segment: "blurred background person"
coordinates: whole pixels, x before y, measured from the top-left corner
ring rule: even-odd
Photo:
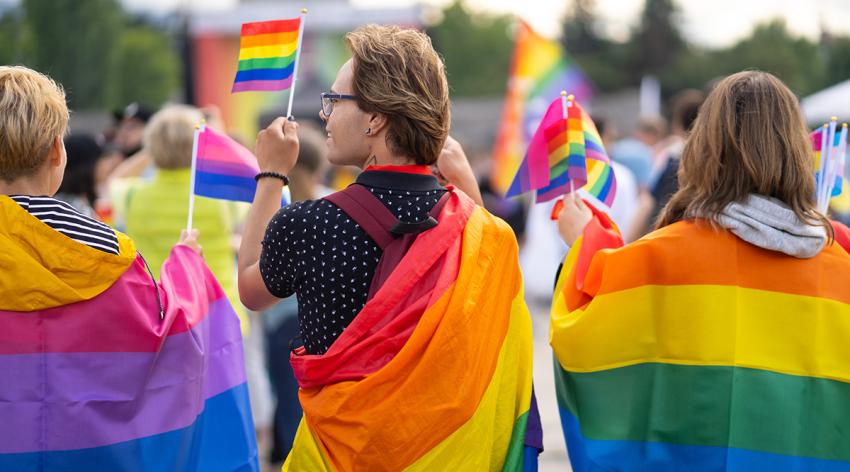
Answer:
[[[96,198],[96,170],[101,162],[102,154],[102,148],[91,134],[73,134],[65,138],[65,147],[67,155],[67,163],[63,180],[55,197],[69,204],[82,214],[91,218],[95,218],[94,205]]]
[[[153,273],[157,275],[176,237],[187,224],[193,139],[196,128],[201,122],[203,115],[197,108],[183,105],[170,105],[155,114],[145,129],[143,141],[143,152],[150,156],[156,171],[150,180],[132,180],[123,187],[123,192],[113,192],[113,208],[117,211],[116,218],[125,222],[127,234],[135,240],[138,248],[145,256]],[[235,253],[231,239],[236,227],[235,203],[196,197],[194,211],[193,224],[204,236],[204,254],[208,265],[219,281],[238,312],[241,305],[236,294],[235,275]]]

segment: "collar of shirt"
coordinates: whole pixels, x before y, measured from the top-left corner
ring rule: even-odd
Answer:
[[[424,192],[436,190],[444,190],[436,178],[432,174],[428,166],[370,166],[356,178],[356,183],[370,187],[394,190]]]

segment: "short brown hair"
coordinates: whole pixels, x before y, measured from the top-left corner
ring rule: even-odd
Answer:
[[[174,169],[187,168],[191,166],[194,135],[196,128],[203,120],[203,114],[199,109],[185,105],[168,105],[152,116],[145,129],[143,140],[143,148],[158,168],[167,169]]]
[[[658,228],[695,216],[704,216],[716,227],[718,216],[729,203],[744,201],[750,193],[773,197],[787,204],[799,219],[813,226],[823,226],[831,238],[834,232],[826,217],[815,210],[813,152],[807,130],[795,96],[779,79],[768,73],[757,71],[744,71],[730,76],[720,82],[702,105],[682,154],[678,175],[679,188],[660,215]]]
[[[69,114],[63,89],[47,76],[25,67],[17,66],[0,66],[0,179],[10,183],[18,178],[33,175],[44,162],[56,137],[64,135],[68,128]]]
[[[433,48],[430,38],[419,31],[391,26],[367,25],[347,34],[345,40],[353,55],[353,93],[356,97],[359,108],[366,112],[384,114],[388,120],[387,142],[392,152],[414,158],[417,164],[428,165],[435,163],[447,137],[450,125],[449,95],[444,63]]]

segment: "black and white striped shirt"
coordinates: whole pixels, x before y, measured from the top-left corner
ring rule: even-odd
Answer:
[[[117,237],[113,229],[102,223],[83,215],[67,203],[50,197],[22,196],[9,196],[24,209],[47,225],[68,237],[80,243],[111,254],[119,255],[119,248]]]

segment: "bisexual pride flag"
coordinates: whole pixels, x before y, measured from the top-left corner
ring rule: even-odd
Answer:
[[[194,183],[194,194],[205,197],[236,201],[253,202],[256,186],[255,176],[260,172],[256,157],[246,148],[228,136],[204,125],[197,132],[197,145],[193,161],[195,166]]]
[[[300,18],[248,23],[242,24],[238,68],[231,92],[260,91],[275,91],[286,90],[292,85],[296,63],[302,19]]]
[[[0,302],[0,471],[259,471],[256,437],[249,404],[239,320],[217,281],[200,256],[185,246],[177,246],[163,265],[160,284],[155,282],[130,238],[118,233],[119,255],[109,254],[75,242],[36,219],[6,196],[0,198]]]

